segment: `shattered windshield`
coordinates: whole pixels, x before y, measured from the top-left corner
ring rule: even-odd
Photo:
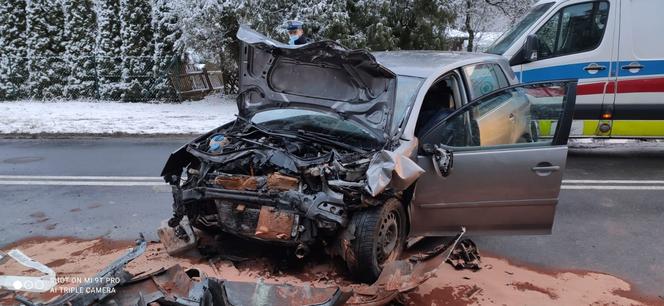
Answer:
[[[322,112],[305,109],[289,109],[276,109],[268,110],[255,114],[251,119],[252,122],[263,128],[273,131],[286,131],[296,133],[300,131],[329,135],[331,139],[341,140],[346,143],[362,147],[372,146],[379,143],[378,139],[367,129],[353,122],[334,115]]]
[[[392,126],[393,134],[402,124],[404,119],[413,103],[414,100],[422,84],[424,79],[417,77],[399,75],[397,79],[397,88]]]
[[[543,4],[533,7],[531,11],[516,25],[502,35],[486,52],[494,54],[501,55],[506,51],[521,37],[523,33],[535,23],[554,3],[552,2]]]

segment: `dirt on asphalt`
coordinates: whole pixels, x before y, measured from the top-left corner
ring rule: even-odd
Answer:
[[[435,276],[411,292],[402,295],[398,301],[407,305],[664,305],[664,300],[659,297],[648,297],[640,295],[628,282],[615,276],[597,272],[544,269],[512,263],[506,259],[484,255],[482,259],[482,269],[477,272],[466,270],[454,270],[449,264],[442,264]],[[250,250],[253,259],[226,257],[234,260],[202,257],[196,250],[181,257],[170,257],[160,243],[150,242],[145,253],[127,265],[126,270],[133,274],[142,274],[179,264],[185,268],[196,268],[210,277],[234,281],[256,281],[260,278],[266,283],[287,283],[295,286],[330,287],[334,286],[351,287],[356,286],[339,261],[331,260],[321,252],[303,261],[295,261],[289,257],[259,250]],[[2,251],[18,249],[27,255],[55,270],[59,281],[52,292],[24,295],[35,301],[46,301],[61,294],[67,288],[77,287],[76,279],[93,276],[111,262],[125,254],[133,242],[101,239],[85,240],[70,238],[49,238],[39,237],[22,240],[7,246]],[[41,275],[11,260],[0,266],[0,275]],[[0,290],[0,305],[17,305],[11,292]],[[244,248],[246,242],[238,246]],[[233,245],[232,249],[237,249],[238,245]]]

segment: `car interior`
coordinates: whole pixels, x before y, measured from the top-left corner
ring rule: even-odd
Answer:
[[[458,87],[456,78],[452,75],[448,75],[443,77],[431,86],[424,98],[417,122],[416,124],[415,135],[419,137],[432,128],[439,122],[451,114],[460,105]]]

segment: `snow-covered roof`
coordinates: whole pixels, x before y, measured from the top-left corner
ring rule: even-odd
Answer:
[[[476,32],[474,36],[474,45],[476,46],[475,51],[482,51],[486,50],[489,46],[501,36],[503,32]],[[465,40],[464,43],[464,49],[467,44],[469,36],[467,32],[452,28],[447,28],[445,31],[445,36],[449,38],[457,38]]]
[[[535,5],[535,6],[546,3],[555,2],[558,0],[542,0],[538,1]]]
[[[445,35],[446,37],[457,38],[468,38],[468,33],[463,31],[451,28],[446,28],[445,31]]]

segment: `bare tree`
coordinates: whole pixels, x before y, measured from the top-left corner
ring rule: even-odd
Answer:
[[[457,15],[457,27],[468,33],[468,44],[466,48],[467,51],[476,51],[475,41],[478,37],[478,33],[487,31],[489,29],[495,29],[516,22],[530,7],[534,1],[530,0],[456,0],[451,2],[451,8]]]

